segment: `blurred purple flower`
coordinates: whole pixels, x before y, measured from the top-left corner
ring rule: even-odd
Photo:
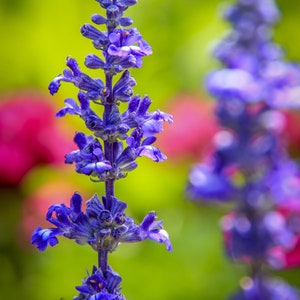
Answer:
[[[229,300],[265,300],[269,299],[276,300],[297,300],[299,299],[297,291],[291,287],[283,281],[276,279],[271,280],[267,278],[257,278],[244,277],[241,281],[241,291],[232,296]]]

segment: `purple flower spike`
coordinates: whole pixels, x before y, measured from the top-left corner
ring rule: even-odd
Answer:
[[[84,63],[91,73],[102,71],[99,78],[94,78],[82,71],[75,59],[67,58],[67,68],[50,82],[49,90],[52,95],[58,91],[62,82],[72,83],[78,90],[76,98],[68,98],[64,100],[65,106],[57,112],[57,117],[75,115],[80,117],[91,134],[80,132],[75,133],[74,141],[78,148],[65,156],[65,164],[75,164],[76,172],[90,177],[93,182],[105,181],[105,192],[101,202],[97,194],[86,202],[86,212],[82,211],[82,197],[76,193],[72,196],[69,207],[63,204],[51,205],[45,218],[54,226],[48,229],[37,228],[32,235],[32,244],[42,251],[57,244],[59,235],[72,240],[81,245],[87,244],[98,253],[98,264],[84,280],[82,285],[76,287],[80,294],[74,300],[126,300],[120,293],[121,278],[108,266],[108,254],[116,250],[121,242],[137,242],[149,239],[166,245],[167,250],[173,250],[168,234],[164,229],[161,221],[157,221],[154,213],[148,214],[141,225],[136,225],[133,219],[125,215],[126,203],[118,200],[114,195],[115,181],[126,177],[127,173],[137,168],[137,157],[146,156],[156,162],[164,161],[167,157],[154,145],[157,139],[156,135],[163,130],[163,122],[173,123],[172,116],[159,110],[150,112],[151,99],[147,96],[142,97],[134,95],[135,80],[128,69],[141,67],[143,57],[152,54],[152,49],[136,28],[128,28],[134,22],[131,18],[123,15],[128,8],[136,4],[138,0],[96,0],[105,11],[101,14],[93,14],[91,18],[92,24],[84,24],[81,28],[81,35],[90,40],[98,53],[86,55]],[[127,109],[120,106],[127,102]]]

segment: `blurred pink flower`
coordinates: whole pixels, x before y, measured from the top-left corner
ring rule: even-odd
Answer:
[[[287,146],[291,154],[296,157],[300,157],[300,113],[297,111],[288,111],[286,112],[285,113],[285,126],[284,137],[287,143]]]
[[[44,94],[34,91],[21,91],[9,95],[5,95],[0,98],[0,184],[14,186],[19,184],[25,174],[38,164],[62,164],[64,161],[64,155],[72,149],[72,138],[65,137],[59,128],[55,116],[55,110],[53,105]]]
[[[274,258],[270,260],[275,262],[275,268],[277,264],[281,268],[292,268],[300,266],[300,205],[299,201],[291,201],[288,203],[286,203],[278,208],[278,212],[282,215],[285,220],[287,226],[293,234],[294,236],[292,247],[278,247],[274,249],[271,253]]]
[[[286,267],[291,268],[300,266],[300,234],[297,238],[297,240],[294,247],[288,251],[284,253],[285,263]]]
[[[211,149],[212,145],[211,141],[213,136],[216,132],[218,127],[214,115],[214,103],[191,94],[180,94],[170,101],[170,105],[168,108],[169,113],[173,116],[175,122],[169,126],[168,124],[158,140],[161,150],[166,153],[169,159],[179,159],[183,157],[192,156],[197,159],[201,157]]]

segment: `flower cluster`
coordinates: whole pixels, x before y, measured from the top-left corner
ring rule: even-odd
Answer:
[[[156,221],[156,216],[153,212],[148,214],[139,226],[135,224],[133,220],[125,215],[124,211],[127,206],[126,203],[120,201],[113,196],[109,210],[104,207],[107,202],[106,196],[102,198],[102,204],[96,194],[86,202],[86,214],[82,210],[82,197],[76,192],[70,200],[70,208],[63,204],[57,205],[52,205],[49,209],[45,219],[57,227],[42,230],[39,226],[32,235],[32,244],[36,245],[40,251],[44,251],[48,245],[53,246],[58,243],[57,236],[63,236],[70,239],[74,239],[78,244],[89,244],[94,250],[98,251],[105,250],[112,253],[121,242],[135,242],[144,240],[148,238],[161,243],[165,243],[169,251],[172,248],[168,238],[168,234],[163,228],[160,221]]]
[[[79,104],[72,98],[68,98],[64,101],[66,106],[57,113],[58,118],[70,114],[79,115],[84,121],[87,128],[94,134],[95,138],[87,137],[83,134],[77,133],[74,139],[79,149],[66,156],[66,163],[76,163],[76,172],[92,176],[99,181],[105,181],[109,179],[118,179],[124,177],[125,173],[136,168],[136,158],[140,156],[146,156],[157,162],[165,160],[166,156],[156,147],[152,145],[156,139],[155,135],[163,130],[162,122],[172,123],[172,116],[158,110],[154,112],[148,112],[151,101],[148,96],[142,97],[133,95],[132,87],[136,84],[128,69],[123,68],[141,67],[141,57],[151,53],[151,49],[136,30],[114,29],[111,33],[107,32],[104,36],[108,36],[106,46],[102,49],[102,54],[106,59],[106,63],[98,64],[97,68],[103,69],[106,77],[106,84],[99,78],[93,79],[81,71],[75,59],[67,57],[67,66],[62,75],[57,76],[49,85],[49,90],[53,94],[58,91],[61,81],[71,82],[80,89],[77,96]],[[83,36],[93,39],[95,47],[95,39],[99,38],[94,27],[90,25],[84,25]],[[85,63],[88,68],[96,68],[96,61],[102,61],[99,57],[88,55]],[[98,138],[102,139],[106,145],[110,144],[113,149],[110,151],[113,159],[108,159],[104,153],[100,142]],[[90,106],[90,101],[104,108],[103,117],[99,116]],[[127,110],[121,114],[118,107],[119,102],[128,102]],[[119,61],[120,56],[137,62],[133,65],[123,64],[123,60]],[[114,75],[123,72],[114,85],[112,81]],[[127,142],[125,147],[123,141]]]
[[[283,143],[282,134],[284,127],[284,118],[280,108],[299,108],[300,67],[284,61],[283,53],[279,46],[272,42],[272,26],[279,18],[279,10],[272,0],[237,0],[236,4],[229,7],[225,13],[225,18],[232,24],[233,30],[217,47],[214,54],[224,65],[223,69],[217,70],[208,75],[206,84],[209,91],[217,100],[216,115],[221,128],[213,137],[214,153],[191,170],[187,189],[192,199],[215,200],[223,202],[234,202],[235,210],[222,219],[222,225],[226,252],[231,259],[246,262],[252,266],[251,287],[232,299],[300,299],[291,293],[281,297],[279,292],[271,287],[273,284],[261,279],[262,269],[265,264],[277,268],[288,267],[283,257],[298,245],[299,237],[299,228],[294,224],[299,224],[300,214],[282,214],[282,206],[291,211],[300,204],[300,175],[298,167],[289,157]]]
[[[120,289],[121,277],[117,274],[116,274],[109,266],[105,276],[100,269],[94,266],[91,275],[88,274],[88,277],[84,280],[82,285],[75,288],[81,293],[73,300],[80,300],[91,299],[96,300],[100,299],[107,300],[126,300],[120,293]]]
[[[162,131],[164,122],[172,123],[172,116],[159,110],[152,112],[148,110],[152,102],[147,95],[143,97],[134,94],[133,88],[137,83],[130,73],[129,68],[140,68],[142,64],[142,58],[152,53],[151,47],[143,40],[141,35],[136,28],[129,28],[133,21],[128,17],[123,16],[128,7],[136,4],[138,0],[96,0],[105,11],[105,15],[94,14],[91,18],[94,25],[86,24],[81,27],[81,34],[92,41],[94,48],[98,51],[98,55],[90,54],[85,57],[85,66],[90,69],[102,69],[103,78],[94,78],[83,72],[74,58],[68,57],[66,61],[67,68],[59,75],[52,80],[49,86],[49,90],[52,95],[58,92],[62,82],[72,83],[79,90],[75,98],[65,98],[65,106],[57,113],[57,117],[62,117],[68,114],[80,116],[90,133],[76,132],[74,141],[78,148],[65,156],[65,164],[75,164],[76,172],[88,176],[95,182],[101,181],[105,182],[105,194],[100,202],[99,196],[95,195],[86,202],[86,212],[81,211],[82,199],[78,192],[71,197],[70,208],[63,204],[50,206],[46,218],[55,227],[47,229],[37,228],[32,235],[32,244],[42,251],[46,249],[48,245],[53,246],[58,243],[58,235],[74,240],[80,244],[88,244],[98,252],[98,267],[94,268],[92,274],[85,279],[83,285],[76,289],[81,293],[74,299],[125,299],[119,292],[120,277],[112,271],[107,262],[107,254],[115,250],[120,242],[135,242],[150,239],[160,243],[164,243],[170,252],[172,248],[167,232],[163,228],[161,221],[156,221],[156,213],[148,213],[140,225],[136,225],[132,219],[123,213],[127,205],[116,198],[114,194],[114,185],[115,181],[126,176],[127,172],[134,170],[137,166],[136,158],[145,156],[156,162],[164,161],[166,157],[158,148],[153,145],[156,140],[156,134]],[[120,110],[121,104],[126,104],[127,109]],[[104,27],[102,31],[99,27]]]

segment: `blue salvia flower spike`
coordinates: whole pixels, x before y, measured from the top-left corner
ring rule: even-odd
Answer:
[[[37,228],[33,233],[31,242],[41,251],[58,244],[60,235],[72,240],[79,244],[89,244],[98,254],[98,264],[77,289],[81,293],[73,299],[106,299],[120,300],[125,298],[120,294],[121,277],[112,271],[107,261],[108,253],[115,251],[120,243],[141,241],[148,239],[165,244],[168,251],[173,249],[167,233],[153,211],[147,214],[141,224],[137,225],[132,218],[126,216],[124,211],[127,205],[115,197],[115,181],[125,177],[127,173],[137,167],[137,158],[144,155],[157,163],[167,158],[155,145],[156,135],[163,130],[162,122],[172,123],[172,116],[159,110],[152,112],[148,111],[152,100],[147,96],[134,95],[135,79],[131,76],[129,68],[141,68],[143,57],[152,54],[152,49],[136,28],[130,27],[134,21],[129,17],[122,16],[130,6],[137,4],[137,0],[96,0],[105,11],[105,15],[95,14],[91,17],[93,24],[84,24],[81,28],[81,34],[91,41],[98,54],[87,54],[84,62],[85,66],[90,69],[101,71],[103,78],[94,78],[85,73],[74,58],[68,57],[66,61],[67,68],[49,83],[49,90],[52,95],[58,92],[62,82],[72,83],[79,90],[76,98],[65,98],[65,106],[57,113],[57,117],[63,117],[68,114],[80,116],[90,133],[76,132],[74,141],[78,148],[65,156],[65,163],[75,165],[75,172],[89,176],[95,182],[105,182],[105,195],[100,198],[96,194],[86,202],[86,212],[82,211],[82,199],[79,193],[73,193],[69,207],[63,204],[55,204],[49,208],[46,218],[54,227],[47,229]],[[119,108],[122,103],[128,109],[121,113]]]

